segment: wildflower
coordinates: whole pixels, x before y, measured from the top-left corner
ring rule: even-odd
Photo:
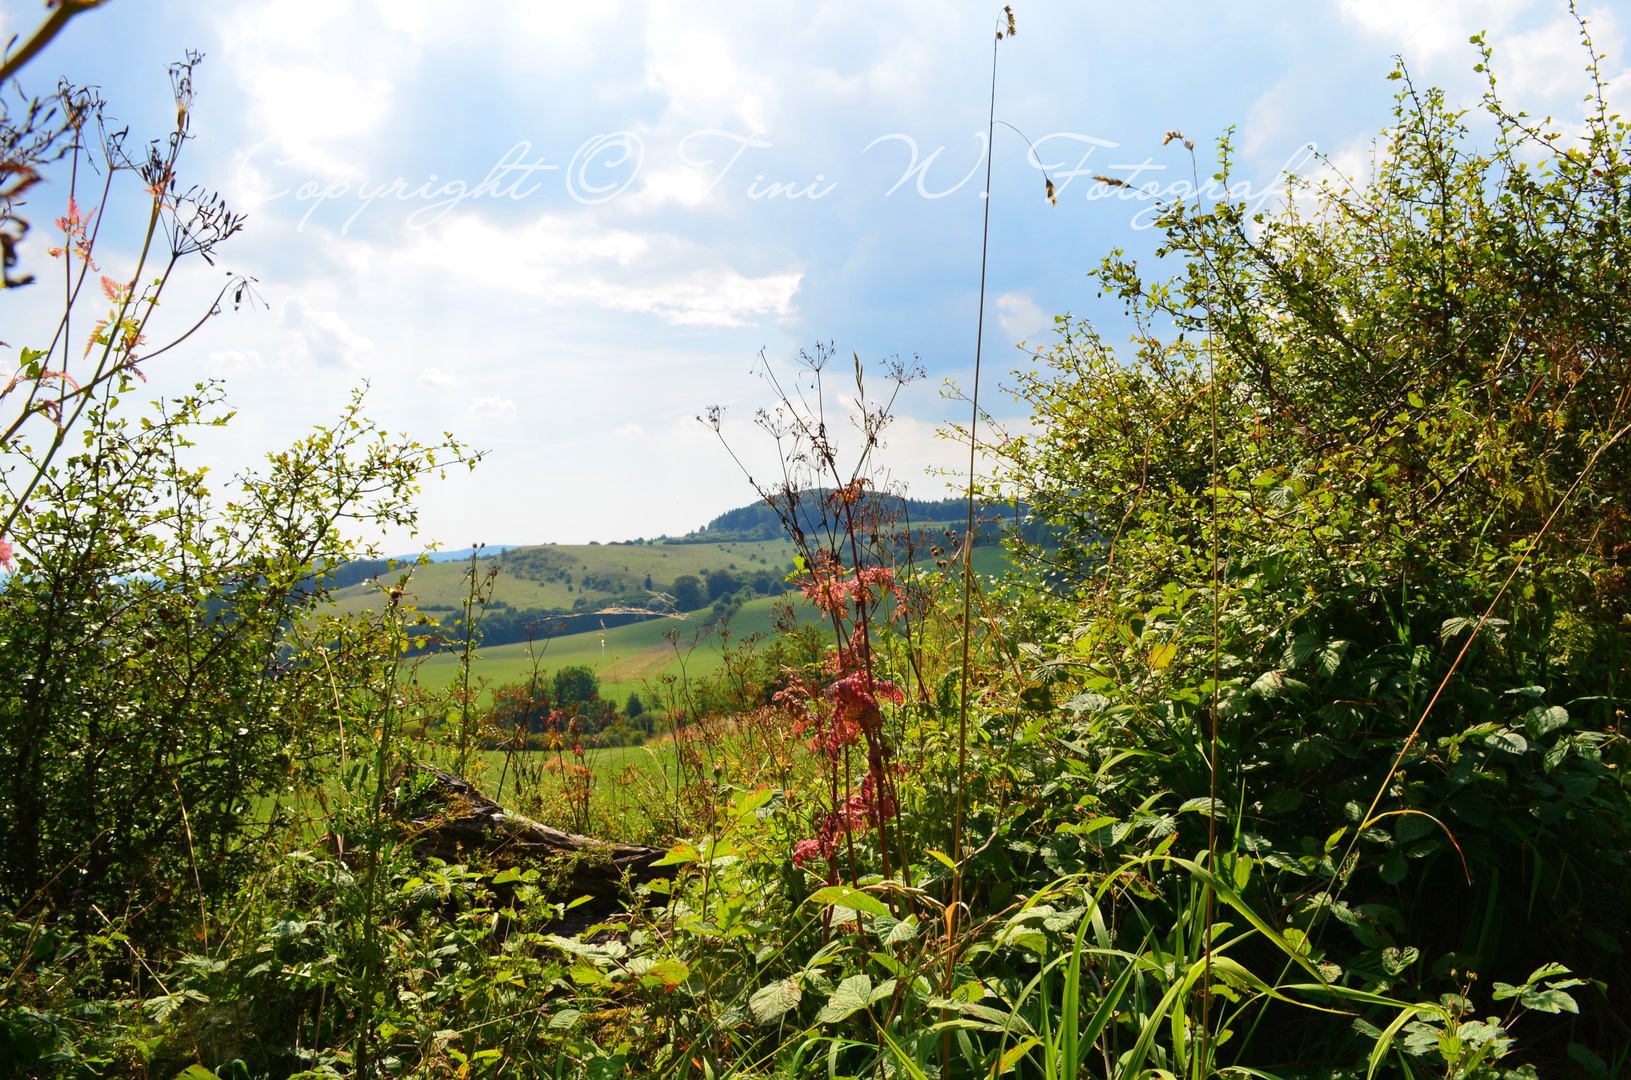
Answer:
[[[821,841],[812,838],[797,841],[794,848],[793,859],[795,866],[803,867],[806,863],[814,859],[824,857]]]
[[[0,565],[9,573],[13,568],[13,550],[9,541],[3,537],[0,537]]]

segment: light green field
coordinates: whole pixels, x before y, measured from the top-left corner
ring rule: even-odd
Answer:
[[[600,605],[645,599],[644,580],[649,575],[656,590],[666,590],[679,575],[699,575],[702,570],[729,569],[748,576],[763,568],[784,574],[796,551],[786,540],[748,543],[625,545],[539,545],[477,560],[478,573],[484,575],[495,565],[500,569],[490,598],[518,609],[568,609],[583,596]],[[419,608],[460,609],[469,592],[469,560],[413,568],[406,594]],[[335,600],[342,611],[380,610],[380,591],[367,581],[335,592]],[[570,591],[566,580],[536,580],[539,565],[570,576]],[[610,588],[582,588],[584,577],[599,578]],[[396,574],[380,576],[381,583],[395,584]]]
[[[630,692],[642,690],[646,680],[655,680],[672,669],[677,675],[682,658],[688,675],[702,675],[717,669],[724,649],[754,633],[770,633],[773,628],[773,599],[763,598],[748,602],[726,627],[703,628],[700,619],[656,619],[595,632],[570,635],[531,645],[541,672],[548,673],[568,665],[591,666],[601,678],[601,697],[621,704]],[[481,648],[471,671],[491,687],[530,678],[533,660],[526,642]],[[443,654],[424,659],[412,676],[422,686],[444,685],[456,675],[459,663],[453,654]],[[790,594],[801,621],[816,619],[815,611]]]
[[[546,675],[567,665],[589,666],[601,677],[601,697],[621,704],[631,692],[642,691],[646,682],[680,672],[682,660],[687,675],[706,675],[719,667],[724,649],[753,634],[772,634],[775,599],[762,597],[745,604],[725,627],[705,627],[706,609],[686,619],[666,618],[558,637],[546,642],[507,644],[480,648],[473,676],[491,687],[529,679],[536,658],[539,672]],[[751,571],[769,564],[785,566],[792,557],[791,544],[762,543],[670,546],[665,550],[684,573],[706,566]],[[434,603],[460,589],[460,564],[437,564],[419,569],[416,581],[423,602]],[[627,553],[631,561],[615,565],[642,566],[634,558],[645,557],[646,563],[663,558],[664,546],[632,547],[560,546],[558,551],[587,552],[585,565],[602,567],[590,573],[605,573],[607,554]],[[421,686],[443,686],[457,673],[457,656],[446,653],[422,659],[410,677]],[[975,571],[993,576],[1005,572],[1009,565],[1000,547],[980,547],[975,549]],[[364,585],[340,593],[354,608],[373,605]],[[817,621],[817,614],[794,592],[782,598],[793,603],[800,621]],[[512,587],[530,587],[535,584],[503,574],[502,563],[495,594],[509,581]],[[530,606],[532,601],[510,600],[517,607]]]

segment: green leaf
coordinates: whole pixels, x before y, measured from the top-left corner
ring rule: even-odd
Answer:
[[[1319,675],[1327,678],[1335,674],[1342,662],[1351,644],[1348,640],[1336,640],[1325,644],[1320,650],[1316,659],[1316,669]]]
[[[1571,969],[1557,962],[1549,962],[1534,970],[1525,982],[1531,986],[1544,980],[1559,975],[1569,974]]]
[[[847,907],[857,912],[877,916],[889,916],[890,912],[884,904],[871,894],[845,886],[829,886],[810,895],[805,902],[814,902],[823,906],[833,905]]]
[[[702,858],[700,850],[693,845],[683,841],[674,846],[663,858],[652,865],[656,866],[685,864],[698,862]]]
[[[845,1019],[856,1011],[870,1006],[872,986],[870,979],[863,973],[842,980],[817,1016],[817,1021],[821,1023],[835,1023]]]
[[[905,919],[895,924],[889,931],[882,944],[889,946],[914,939],[918,931],[918,920],[916,915],[910,915]]]
[[[1544,707],[1538,705],[1528,713],[1525,719],[1526,730],[1531,738],[1538,741],[1554,731],[1567,727],[1570,721],[1569,712],[1561,706]]]
[[[1426,837],[1433,831],[1435,824],[1432,818],[1422,813],[1400,813],[1395,829],[1395,838],[1402,844],[1408,844]]]
[[[588,1080],[612,1080],[624,1072],[626,1060],[625,1055],[620,1054],[594,1059],[588,1062],[587,1067]]]
[[[1582,1067],[1593,1080],[1608,1080],[1609,1074],[1606,1062],[1589,1048],[1581,1044],[1572,1042],[1568,1045],[1567,1053],[1574,1062]]]
[[[1029,1037],[1008,1050],[1001,1058],[997,1070],[998,1074],[1004,1074],[1013,1070],[1020,1059],[1024,1057],[1034,1047],[1041,1045],[1041,1040],[1035,1037]]]
[[[1402,855],[1395,853],[1384,862],[1379,869],[1380,876],[1387,884],[1396,885],[1402,882],[1408,874],[1408,865]]]
[[[1511,731],[1503,729],[1487,736],[1484,741],[1487,746],[1502,752],[1514,754],[1522,754],[1528,750],[1528,742],[1523,736]]]
[[[749,1002],[749,1009],[756,1021],[761,1024],[771,1023],[799,1005],[802,995],[796,980],[783,979],[769,984],[755,992]]]
[[[219,1080],[216,1074],[212,1071],[199,1064],[194,1064],[177,1074],[175,1080]]]
[[[1565,1012],[1579,1014],[1578,1006],[1572,996],[1559,989],[1547,989],[1543,990],[1529,990],[1523,993],[1520,999],[1523,1006],[1534,1011],[1555,1014]]]

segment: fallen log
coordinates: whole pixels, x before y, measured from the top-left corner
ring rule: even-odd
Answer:
[[[410,827],[409,837],[416,854],[423,858],[435,857],[449,863],[465,862],[477,851],[503,866],[547,862],[554,891],[571,900],[588,895],[602,901],[617,899],[625,874],[640,884],[668,875],[653,865],[665,855],[664,850],[640,845],[612,843],[552,828],[503,808],[462,777],[431,766],[412,762],[399,765],[393,776],[395,790],[412,789],[412,794],[394,809],[399,820]],[[408,782],[415,776],[429,776],[428,786],[422,781]]]

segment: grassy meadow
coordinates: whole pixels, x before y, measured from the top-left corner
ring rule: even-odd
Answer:
[[[785,540],[747,543],[612,545],[535,545],[477,559],[483,574],[496,563],[500,570],[493,587],[492,600],[516,608],[570,608],[585,595],[592,600],[615,604],[620,598],[644,598],[644,583],[649,574],[654,588],[662,591],[681,575],[700,575],[702,570],[728,569],[747,574],[763,568],[785,572],[795,553],[791,542]],[[468,559],[414,568],[405,594],[419,607],[432,611],[460,608],[468,594]],[[368,581],[335,592],[335,601],[343,612],[379,609],[376,586]]]
[[[594,668],[601,681],[601,697],[622,703],[631,692],[642,691],[646,682],[683,669],[690,675],[706,675],[719,668],[723,649],[753,634],[768,634],[773,630],[775,598],[750,600],[725,626],[707,624],[712,613],[705,609],[686,618],[662,618],[596,631],[560,636],[546,642],[507,644],[481,648],[472,669],[474,676],[492,687],[529,678],[535,655],[540,673],[548,673],[572,664]],[[765,542],[715,545],[674,545],[665,551],[686,574],[702,568],[752,568],[791,561],[790,544]],[[454,604],[461,599],[467,564],[441,563],[418,569],[413,582],[422,604]],[[643,566],[663,557],[664,546],[633,547],[584,545],[567,547],[558,548],[586,561],[580,565],[597,567],[592,573],[605,574],[621,552],[630,553],[630,560],[614,565]],[[421,659],[408,678],[426,687],[444,686],[457,672],[458,658],[450,652]],[[985,575],[1001,574],[1010,566],[1001,548],[982,546],[975,551],[975,569]],[[502,562],[494,587],[494,598],[519,597],[536,584],[505,573]],[[337,601],[355,611],[376,604],[368,583],[340,591]],[[814,621],[818,616],[794,594],[787,595],[801,620]],[[509,600],[516,607],[530,606],[531,601]]]

